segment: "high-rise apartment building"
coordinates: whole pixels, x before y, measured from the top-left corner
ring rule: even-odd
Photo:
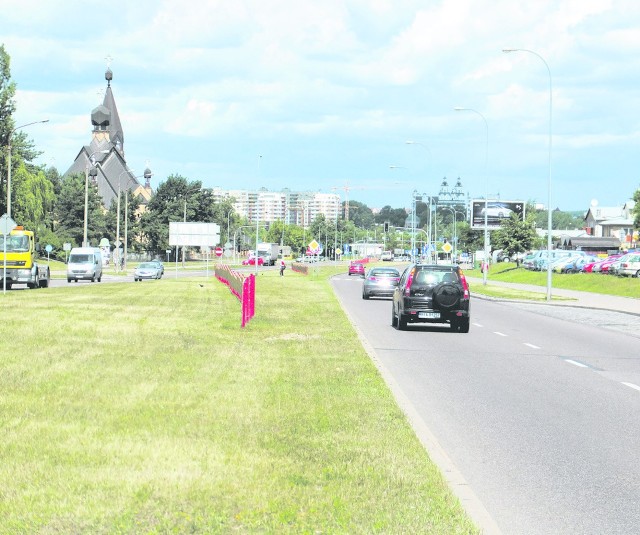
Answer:
[[[327,221],[336,222],[341,212],[341,202],[339,194],[314,192],[295,192],[287,189],[277,192],[268,191],[264,187],[257,191],[245,190],[223,190],[219,188],[213,188],[213,197],[221,200],[232,198],[235,211],[242,217],[246,217],[250,223],[256,223],[256,215],[259,221],[267,224],[277,221],[283,221],[287,224],[295,224],[306,228],[315,220],[318,215],[323,214]]]

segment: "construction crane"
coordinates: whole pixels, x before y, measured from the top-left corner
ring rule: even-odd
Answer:
[[[345,192],[345,215],[344,217],[345,221],[349,219],[349,190],[363,190],[368,188],[362,187],[355,187],[349,186],[348,181],[342,186],[335,186],[331,188],[334,191],[341,189]]]

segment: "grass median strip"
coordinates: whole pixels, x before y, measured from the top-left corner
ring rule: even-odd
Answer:
[[[532,301],[546,301],[546,293],[525,290],[515,289],[507,287],[489,284],[485,285],[481,283],[469,282],[470,291],[474,294],[501,299],[506,299]],[[572,299],[552,294],[552,301],[568,301]]]
[[[242,330],[238,300],[213,279],[166,279],[133,284],[87,284],[72,288],[9,292],[1,303],[4,335],[0,341],[0,428],[2,432],[0,475],[0,532],[75,533],[478,533],[428,458],[340,308],[322,269],[308,277],[270,272],[257,277],[256,317]]]
[[[640,285],[637,278],[625,277],[620,277],[612,275],[604,275],[600,273],[585,273],[563,274],[552,272],[552,287],[558,289],[565,289],[629,297],[640,298]],[[491,266],[489,274],[489,282],[496,281],[536,285],[541,287],[541,291],[545,291],[547,280],[547,272],[531,271],[510,263],[498,263]],[[481,277],[481,274],[475,275],[476,272],[470,270],[469,274]]]

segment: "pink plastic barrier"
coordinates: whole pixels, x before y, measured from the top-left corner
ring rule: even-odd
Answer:
[[[227,265],[222,264],[215,267],[215,278],[226,285],[230,290],[241,302],[241,326],[244,327],[255,314],[255,275],[251,274],[247,277],[240,273],[232,269]]]

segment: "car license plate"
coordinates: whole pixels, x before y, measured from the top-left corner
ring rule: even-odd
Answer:
[[[439,319],[440,317],[440,313],[438,312],[419,312],[418,314],[418,318],[427,319]]]

